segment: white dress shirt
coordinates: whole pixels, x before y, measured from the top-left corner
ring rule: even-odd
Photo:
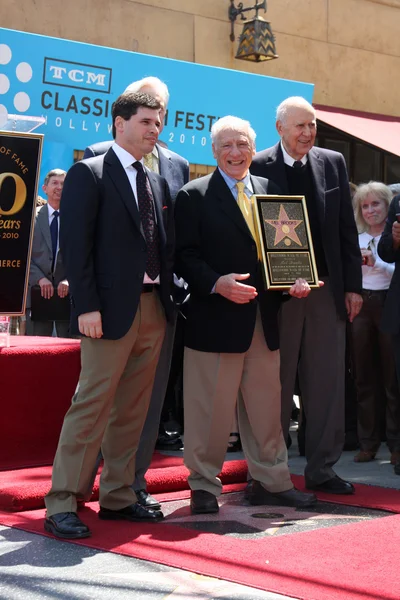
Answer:
[[[284,163],[292,168],[295,161],[296,163],[296,159],[295,159],[289,155],[285,149],[283,144],[282,141],[280,143],[283,155]],[[307,154],[302,157],[300,161],[303,165],[303,166],[307,164],[308,160],[308,158]]]
[[[366,290],[386,290],[389,288],[393,273],[395,268],[394,264],[387,263],[382,260],[377,253],[377,248],[381,235],[374,237],[365,231],[364,233],[359,234],[359,244],[360,248],[370,249],[375,258],[375,263],[373,267],[365,265],[362,266],[362,287]]]

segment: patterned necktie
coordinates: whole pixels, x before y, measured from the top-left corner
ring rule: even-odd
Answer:
[[[52,246],[52,266],[51,270],[54,271],[55,262],[56,258],[58,241],[58,232],[59,228],[58,225],[58,221],[59,211],[55,210],[53,213],[53,217],[50,226],[50,230]]]
[[[149,182],[146,174],[141,163],[138,160],[131,165],[137,170],[136,186],[137,188],[137,198],[140,217],[147,246],[146,274],[154,281],[160,273],[160,260],[158,240],[158,229],[155,217],[153,202],[153,198]]]
[[[238,193],[237,198],[237,202],[253,238],[256,242],[258,259],[262,261],[262,254],[260,241],[258,236],[256,232],[253,213],[252,208],[252,198],[249,199],[244,192],[245,185],[242,181],[236,182],[236,186]]]

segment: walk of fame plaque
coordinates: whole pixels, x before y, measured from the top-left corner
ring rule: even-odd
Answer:
[[[256,195],[253,207],[257,233],[261,242],[264,274],[267,288],[283,290],[289,289],[298,278],[303,278],[309,283],[310,287],[318,287],[318,276],[306,204],[304,196],[290,196]]]

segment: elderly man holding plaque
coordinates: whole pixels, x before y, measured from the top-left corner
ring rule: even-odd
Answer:
[[[192,292],[186,330],[184,368],[185,463],[190,471],[191,509],[193,513],[213,513],[219,510],[217,498],[222,488],[218,475],[222,469],[235,407],[238,401],[238,418],[243,447],[253,482],[248,498],[252,504],[283,505],[302,507],[313,505],[316,500],[315,495],[302,493],[293,488],[287,464],[287,452],[280,424],[279,342],[277,316],[282,297],[280,292],[265,291],[259,259],[262,255],[257,244],[251,203],[253,194],[279,193],[277,187],[267,180],[249,175],[249,167],[255,151],[255,133],[248,122],[235,117],[224,117],[214,124],[211,131],[213,150],[218,166],[212,174],[188,183],[178,194],[176,204],[176,272],[188,282]],[[290,294],[300,298],[308,295],[310,288],[305,280],[299,280],[290,288]]]
[[[345,326],[346,318],[352,321],[361,309],[362,299],[361,255],[351,202],[347,172],[343,155],[336,152],[313,147],[316,135],[316,114],[312,106],[303,98],[293,97],[287,99],[278,106],[276,127],[281,139],[275,146],[259,153],[254,158],[251,171],[254,175],[266,177],[275,182],[284,194],[305,196],[318,274],[326,284],[306,298],[292,300],[282,306],[280,327],[281,341],[282,425],[285,440],[288,434],[295,382],[298,371],[303,404],[307,421],[305,445],[306,458],[305,479],[308,488],[334,494],[354,494],[354,486],[338,477],[332,467],[340,457],[344,441],[344,426]]]

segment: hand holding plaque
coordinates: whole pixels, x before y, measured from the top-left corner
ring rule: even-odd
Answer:
[[[286,196],[256,195],[253,207],[257,234],[260,240],[263,258],[262,262],[267,289],[289,290],[299,277],[307,282],[311,288],[319,287],[318,277],[306,205],[304,196]]]

